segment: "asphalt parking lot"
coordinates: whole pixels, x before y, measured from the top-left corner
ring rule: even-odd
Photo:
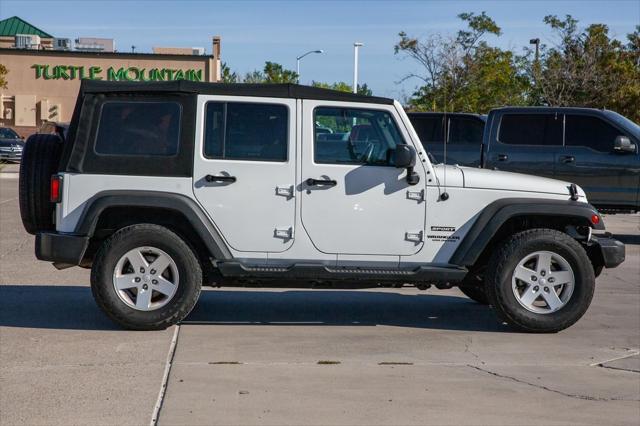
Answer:
[[[599,279],[594,301],[584,318],[567,331],[550,335],[518,334],[497,322],[490,309],[470,301],[457,290],[423,292],[412,289],[354,291],[205,289],[195,310],[181,326],[158,332],[121,331],[98,310],[91,296],[88,271],[79,268],[57,271],[50,264],[35,261],[32,238],[22,230],[17,200],[17,181],[6,167],[0,175],[0,424],[149,424],[156,411],[159,424],[360,425],[405,424],[639,424],[640,413],[640,215],[605,216],[606,227],[627,244],[627,261],[618,269],[606,270]],[[170,364],[167,382],[163,378]]]

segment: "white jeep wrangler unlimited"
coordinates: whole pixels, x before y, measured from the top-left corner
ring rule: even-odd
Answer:
[[[131,329],[162,329],[183,319],[196,304],[202,285],[358,288],[413,285],[421,289],[459,287],[470,299],[493,305],[499,317],[518,329],[533,332],[554,332],[570,326],[586,312],[594,293],[595,279],[603,267],[612,268],[624,261],[624,245],[605,234],[601,216],[587,201],[583,191],[573,184],[518,174],[432,164],[398,101],[295,85],[249,85],[178,82],[121,83],[83,81],[66,141],[55,135],[33,135],[26,144],[20,178],[20,211],[26,231],[36,235],[36,256],[61,268],[77,265],[91,269],[91,287],[98,305],[115,321]]]

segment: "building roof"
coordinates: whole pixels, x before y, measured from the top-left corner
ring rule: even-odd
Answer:
[[[37,35],[43,38],[53,38],[53,36],[43,31],[20,18],[16,16],[14,16],[0,21],[0,36],[14,36],[18,34]]]
[[[112,93],[116,92],[131,93],[188,93],[214,95],[263,97],[303,99],[388,104],[393,104],[394,100],[389,98],[369,96],[309,86],[294,84],[264,84],[196,82],[184,80],[157,82],[122,82],[87,80],[83,80],[80,91],[84,93]]]

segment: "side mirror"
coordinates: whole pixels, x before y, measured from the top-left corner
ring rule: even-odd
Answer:
[[[398,168],[407,168],[407,175],[406,179],[409,185],[416,185],[420,179],[418,174],[413,170],[416,162],[416,151],[412,146],[404,144],[396,146],[392,153],[393,164]]]
[[[392,156],[393,164],[398,168],[407,168],[414,167],[416,159],[416,151],[412,146],[404,144],[396,146]]]
[[[614,151],[622,153],[635,153],[636,149],[636,145],[630,141],[629,137],[620,135],[615,138],[614,145]]]

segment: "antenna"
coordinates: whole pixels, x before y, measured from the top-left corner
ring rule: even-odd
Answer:
[[[447,116],[447,84],[445,79],[444,94],[443,92],[444,99],[443,118],[444,122],[443,129],[444,133],[443,142],[444,146],[443,153],[443,191],[440,195],[440,200],[445,201],[449,198],[449,194],[447,192],[447,147],[449,139],[450,121]]]

